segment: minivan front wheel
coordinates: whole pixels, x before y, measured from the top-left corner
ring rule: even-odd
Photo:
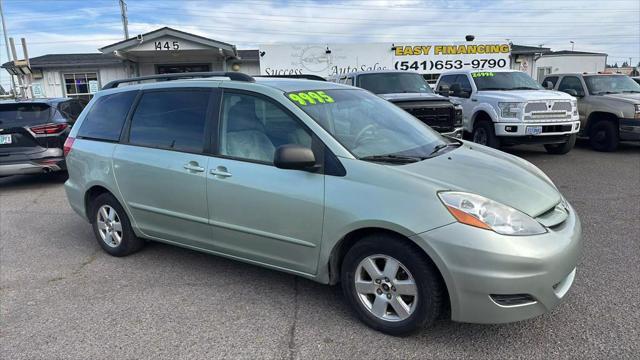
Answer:
[[[92,203],[92,213],[90,218],[96,239],[101,247],[109,254],[115,256],[125,256],[139,250],[144,244],[144,240],[137,237],[133,231],[129,220],[124,210],[115,197],[107,193],[103,193],[94,199]]]
[[[363,322],[374,329],[392,335],[405,335],[420,329],[432,323],[440,315],[445,292],[437,270],[430,260],[426,258],[412,246],[404,241],[387,235],[371,235],[355,244],[347,253],[342,264],[341,280],[343,291],[348,303]]]

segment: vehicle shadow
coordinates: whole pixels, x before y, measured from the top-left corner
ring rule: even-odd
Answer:
[[[68,179],[68,175],[66,171],[57,172],[44,174],[24,175],[16,175],[4,177],[0,177],[0,189],[24,189],[47,186],[56,186],[64,183]]]
[[[520,145],[522,146],[502,147],[500,150],[516,156],[530,158],[536,158],[543,157],[547,158],[560,157],[563,155],[556,155],[548,154],[542,145]],[[636,142],[621,142],[615,153],[619,153],[640,154],[640,143]],[[599,152],[592,149],[587,139],[578,139],[573,150],[592,152],[596,154],[606,154],[608,153]],[[572,154],[570,153],[566,155]]]

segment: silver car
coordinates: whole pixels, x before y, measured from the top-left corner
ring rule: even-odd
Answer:
[[[71,208],[91,223],[99,245],[112,256],[124,256],[140,249],[147,240],[159,241],[298,275],[325,284],[341,284],[346,300],[363,323],[388,334],[401,335],[420,329],[442,315],[461,322],[498,323],[522,320],[545,313],[559,303],[573,283],[581,241],[581,226],[576,212],[544,173],[524,160],[484,146],[443,137],[401,109],[364,90],[340,84],[306,80],[254,78],[238,73],[211,73],[196,79],[180,79],[188,75],[158,75],[162,82],[118,86],[141,79],[117,81],[96,94],[71,131],[65,147],[69,178],[65,185]]]

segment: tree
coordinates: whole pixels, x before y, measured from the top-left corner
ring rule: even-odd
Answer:
[[[629,64],[625,61],[624,61],[621,67],[625,68],[623,67],[629,67]]]

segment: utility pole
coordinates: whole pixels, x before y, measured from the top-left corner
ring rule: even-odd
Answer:
[[[11,61],[10,53],[8,36],[4,16],[2,4],[2,0],[0,0],[0,14],[3,31],[6,50],[8,61]],[[18,96],[17,95],[16,87],[14,78],[12,74],[9,74],[11,82],[12,89],[14,97]]]
[[[119,0],[119,2],[121,13],[123,28],[125,40],[129,39],[128,27],[127,8],[126,4],[124,0]]]
[[[14,89],[16,98],[24,96],[23,95],[23,85],[22,78],[19,74],[18,77],[18,87]],[[12,57],[14,64],[16,63],[18,59],[14,40],[13,38],[9,38],[9,44],[11,49]]]

